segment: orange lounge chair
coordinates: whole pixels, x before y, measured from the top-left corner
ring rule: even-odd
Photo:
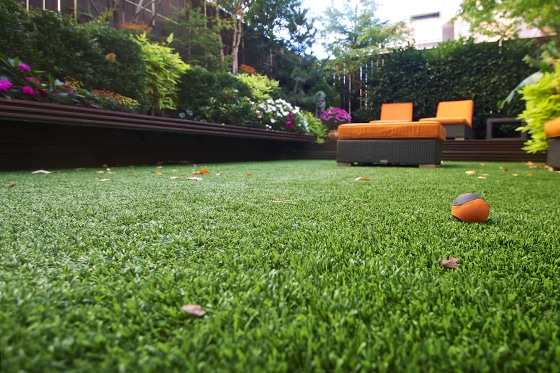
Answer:
[[[381,112],[379,120],[373,120],[369,123],[392,122],[412,122],[413,118],[413,102],[404,102],[402,103],[383,103],[381,106]]]
[[[446,130],[446,137],[457,140],[462,140],[476,137],[472,128],[473,104],[473,100],[460,100],[458,101],[442,101],[438,103],[436,117],[420,119],[420,122],[427,121],[436,121],[443,125]]]

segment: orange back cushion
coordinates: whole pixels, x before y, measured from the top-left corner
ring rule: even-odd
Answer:
[[[381,108],[380,121],[390,121],[397,120],[412,121],[413,115],[413,102],[405,102],[403,103],[382,103]]]
[[[439,102],[437,110],[436,117],[460,117],[465,119],[472,128],[473,102],[472,100],[460,100],[458,101],[443,101]]]

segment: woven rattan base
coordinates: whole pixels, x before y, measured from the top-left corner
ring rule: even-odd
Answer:
[[[449,125],[444,124],[443,126],[446,131],[446,139],[454,139],[458,140],[471,139],[475,138],[475,133],[473,129],[467,125],[463,124],[447,124]]]
[[[548,146],[546,164],[556,169],[560,169],[560,137],[555,138],[550,138],[547,140]]]
[[[337,145],[337,163],[341,165],[364,164],[407,165],[429,167],[436,167],[441,164],[442,156],[442,141],[434,139],[370,139],[366,140],[338,140]]]

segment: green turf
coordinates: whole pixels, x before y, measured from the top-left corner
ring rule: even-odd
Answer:
[[[439,169],[384,167],[337,167],[335,161],[282,161],[278,162],[206,165],[211,173],[200,176],[203,181],[187,181],[194,166],[173,166],[73,170],[33,175],[29,171],[0,173],[0,308],[1,372],[38,371],[112,372],[260,371],[273,372],[321,371],[444,372],[551,372],[560,370],[560,174],[518,163],[446,163]],[[489,220],[482,224],[461,223],[451,216],[451,202],[466,191],[483,195],[492,207]],[[198,304],[208,313],[200,318],[181,311],[183,304]],[[459,269],[444,269],[438,258],[461,257]],[[355,181],[359,176],[370,176],[369,180]]]

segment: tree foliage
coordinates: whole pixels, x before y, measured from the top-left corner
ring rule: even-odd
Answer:
[[[502,39],[507,39],[516,37],[520,29],[521,23],[526,23],[529,27],[539,29],[543,34],[555,39],[556,43],[560,45],[560,5],[558,1],[542,0],[510,0],[506,1],[494,0],[464,0],[461,5],[459,16],[471,24],[471,31],[475,33],[492,37],[498,36]]]

